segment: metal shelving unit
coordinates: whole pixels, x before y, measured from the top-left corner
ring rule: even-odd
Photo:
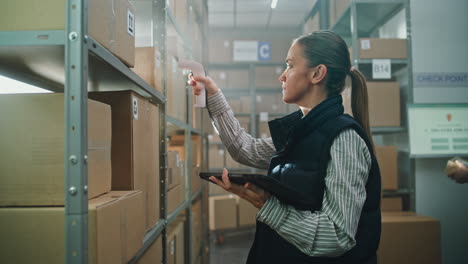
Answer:
[[[154,22],[153,33],[153,43],[157,44],[161,52],[163,68],[163,92],[158,91],[139,76],[108,50],[88,35],[88,1],[66,1],[64,30],[34,31],[0,31],[0,74],[27,83],[65,94],[65,150],[64,154],[65,176],[65,262],[72,264],[88,263],[88,239],[87,148],[88,144],[87,93],[93,91],[108,91],[131,90],[146,98],[154,104],[160,105],[160,194],[161,202],[160,219],[145,235],[142,248],[128,263],[136,263],[139,259],[158,237],[163,238],[163,263],[167,262],[166,250],[167,238],[167,227],[185,210],[187,217],[186,263],[194,263],[191,252],[191,209],[192,201],[199,198],[205,189],[204,185],[192,195],[191,190],[191,135],[199,135],[204,137],[203,130],[191,128],[191,103],[189,104],[187,114],[187,123],[177,120],[166,115],[167,73],[167,65],[165,41],[167,34],[168,20],[173,25],[184,40],[184,48],[190,54],[193,49],[182,32],[165,0],[146,1],[152,8]],[[185,193],[185,201],[173,212],[167,215],[167,187],[165,181],[167,169],[167,140],[168,126],[167,122],[185,131],[186,160],[187,168],[185,177],[187,181]],[[196,25],[205,37],[206,33],[201,23],[206,22],[199,13]],[[188,0],[187,16],[193,2]],[[36,67],[43,63],[48,67]],[[190,93],[186,101],[191,102]],[[202,245],[201,252],[208,245]],[[207,4],[204,0],[205,9]]]

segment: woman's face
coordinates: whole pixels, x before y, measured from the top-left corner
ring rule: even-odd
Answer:
[[[304,96],[308,92],[311,85],[310,78],[311,69],[307,66],[307,62],[303,56],[303,51],[301,46],[295,42],[294,42],[290,48],[287,55],[286,61],[287,67],[279,78],[282,83],[283,102],[290,104],[297,104]]]

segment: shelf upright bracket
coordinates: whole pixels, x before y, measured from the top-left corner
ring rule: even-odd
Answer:
[[[65,139],[64,143],[65,193],[65,264],[87,264],[88,256],[88,220],[87,151],[87,88],[88,66],[88,51],[86,46],[87,34],[88,0],[70,0],[66,2],[65,57],[65,64],[64,68],[65,76],[64,102],[65,108]]]
[[[162,263],[167,263],[168,258],[166,246],[167,246],[167,200],[167,182],[166,184],[168,163],[167,158],[167,101],[160,105],[160,165],[160,218],[165,223],[161,234],[163,247],[162,256]],[[167,4],[166,0],[153,0],[152,3],[153,46],[157,47],[160,55],[159,60],[161,64],[162,87],[164,96],[167,98],[168,91],[167,80],[168,65],[167,58],[168,60],[166,43],[167,35]]]
[[[359,69],[359,63],[358,65],[359,55],[359,46],[360,46],[358,33],[359,27],[358,29],[357,18],[357,3],[355,0],[351,0],[350,7],[350,17],[351,37],[352,37],[351,41],[352,45],[353,61],[351,61],[351,64],[358,69]]]

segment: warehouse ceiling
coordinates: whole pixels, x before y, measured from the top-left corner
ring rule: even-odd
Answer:
[[[304,19],[309,13],[317,0],[279,0],[275,9],[270,8],[272,0],[208,0],[209,24],[210,28],[239,28],[237,29],[248,28],[266,29],[273,28],[295,28],[303,24]]]

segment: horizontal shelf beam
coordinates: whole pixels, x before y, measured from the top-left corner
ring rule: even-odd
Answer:
[[[180,206],[171,213],[170,214],[169,213],[166,221],[166,225],[168,226],[173,223],[180,214],[190,205],[191,201],[192,200],[185,200]]]
[[[146,251],[154,242],[160,235],[166,225],[164,220],[160,220],[151,230],[146,233],[143,242],[143,246],[138,252],[128,263],[130,264],[137,263],[138,259],[139,259],[144,255]]]
[[[87,44],[88,49],[94,54],[116,69],[129,79],[139,86],[146,94],[140,94],[147,97],[149,96],[153,98],[156,102],[161,104],[167,101],[164,95],[160,92],[150,85],[134,72],[126,65],[109,51],[96,41],[90,37],[88,37]]]

